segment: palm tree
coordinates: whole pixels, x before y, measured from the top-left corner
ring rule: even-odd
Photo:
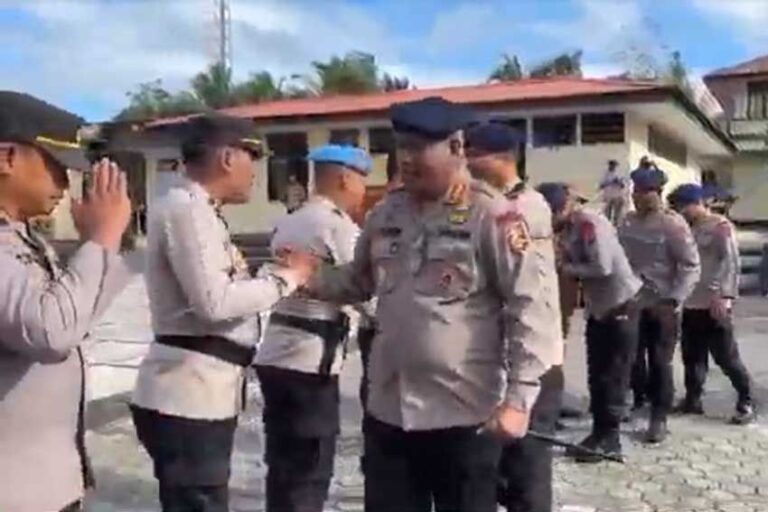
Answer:
[[[198,73],[191,81],[191,87],[196,97],[203,103],[211,108],[221,108],[232,104],[232,79],[231,70],[221,63],[211,64],[206,71]]]
[[[564,53],[543,62],[532,68],[529,74],[530,78],[542,78],[558,76],[573,76],[582,77],[581,64],[581,60],[583,52],[580,50],[573,53]]]
[[[519,80],[524,78],[522,68],[517,56],[515,55],[510,56],[506,53],[502,55],[502,62],[490,73],[488,80],[490,82],[507,82]]]
[[[170,93],[162,87],[162,83],[160,79],[140,84],[135,91],[129,92],[125,95],[129,98],[129,105],[114,117],[118,121],[150,119],[165,116],[181,115],[203,111],[206,107],[194,95],[188,92]]]
[[[349,52],[342,58],[334,56],[327,62],[313,62],[312,65],[317,75],[318,81],[317,86],[318,92],[325,94],[360,94],[372,92],[379,90],[378,68],[373,55],[362,52]]]
[[[230,101],[235,104],[250,103],[280,99],[285,96],[284,86],[285,82],[285,78],[275,79],[269,71],[261,71],[250,75],[249,79],[233,86]]]

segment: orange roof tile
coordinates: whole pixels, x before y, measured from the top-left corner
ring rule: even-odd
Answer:
[[[450,101],[474,105],[568,99],[628,94],[642,92],[665,91],[668,87],[654,82],[619,79],[586,79],[574,77],[561,77],[546,79],[530,79],[513,82],[425,89],[415,89],[359,95],[320,96],[316,97],[265,102],[220,109],[221,113],[235,116],[257,119],[271,119],[299,117],[347,115],[384,112],[394,103],[416,100],[431,96],[441,96]],[[188,116],[152,120],[146,126],[151,127],[175,124],[184,121]]]

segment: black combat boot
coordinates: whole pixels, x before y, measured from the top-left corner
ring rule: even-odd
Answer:
[[[660,418],[652,416],[650,422],[648,429],[644,437],[644,442],[648,444],[660,444],[666,440],[668,433],[666,418]]]
[[[674,413],[684,415],[703,415],[704,413],[701,397],[687,396],[681,400],[680,400],[673,410]]]
[[[618,457],[622,457],[622,450],[618,428],[602,431],[590,445],[582,444],[580,445],[599,453],[594,454],[590,454],[582,452],[575,454],[575,461],[579,463],[598,463],[605,459],[598,454],[604,454],[609,456]]]
[[[756,418],[756,413],[755,408],[751,401],[747,400],[740,400],[736,407],[736,414],[731,418],[730,423],[736,425],[746,425],[754,422]]]

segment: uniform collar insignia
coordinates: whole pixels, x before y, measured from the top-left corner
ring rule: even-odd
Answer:
[[[469,185],[463,181],[453,184],[447,191],[444,202],[445,204],[453,206],[467,206],[469,199]]]

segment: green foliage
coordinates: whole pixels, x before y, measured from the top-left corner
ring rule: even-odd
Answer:
[[[581,62],[583,52],[579,50],[572,53],[563,53],[538,64],[531,69],[529,75],[532,78],[543,78],[559,76],[571,76],[582,77]]]
[[[489,76],[488,81],[495,82],[509,82],[519,80],[524,78],[522,67],[516,55],[511,56],[505,53],[503,54],[501,63],[495,68],[494,68]]]
[[[362,52],[349,52],[343,57],[334,56],[327,62],[313,61],[312,65],[318,78],[317,82],[320,94],[361,94],[379,91],[378,68],[373,55]]]

